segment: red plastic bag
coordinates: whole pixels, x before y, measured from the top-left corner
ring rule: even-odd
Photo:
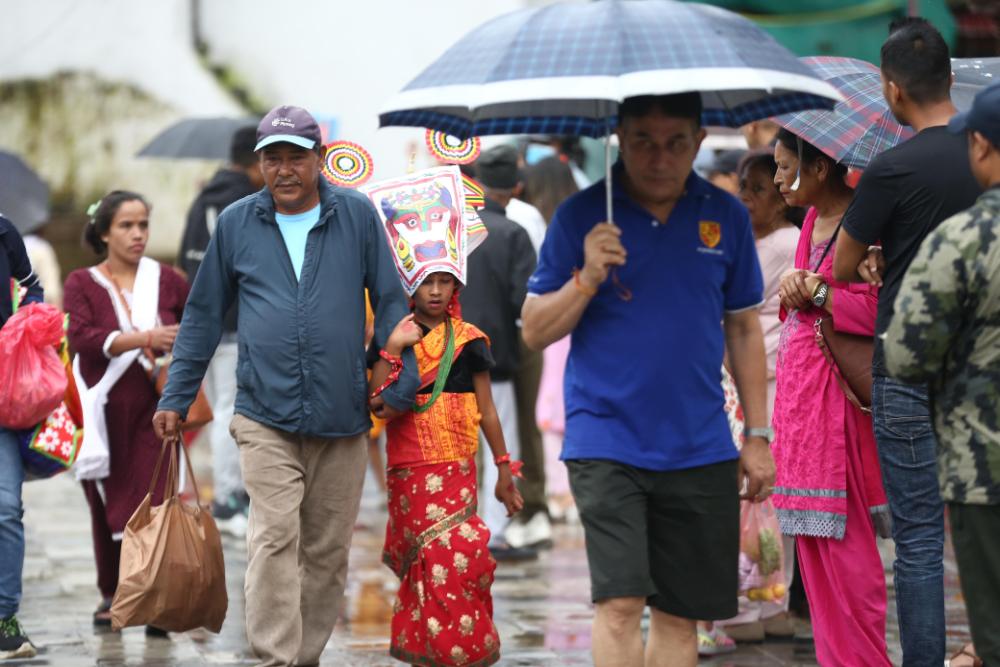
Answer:
[[[47,304],[33,303],[19,308],[0,329],[0,426],[15,429],[31,428],[43,421],[59,406],[67,390],[67,374],[56,350],[63,336],[63,315],[56,307]]]
[[[746,595],[751,601],[781,601],[787,593],[786,580],[783,565],[784,561],[783,542],[777,515],[770,499],[757,503],[741,501],[739,573],[740,577],[740,593]]]

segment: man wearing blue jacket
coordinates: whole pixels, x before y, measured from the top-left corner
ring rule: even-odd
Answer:
[[[338,617],[347,572],[348,554],[365,472],[369,420],[364,342],[366,287],[376,315],[375,345],[384,346],[393,328],[410,311],[376,212],[364,195],[330,185],[318,176],[322,162],[320,130],[312,116],[301,107],[281,106],[268,113],[258,127],[256,148],[267,188],[233,204],[221,214],[190,294],[173,352],[169,380],[153,422],[158,434],[174,441],[221,336],[224,316],[232,303],[238,303],[237,397],[231,431],[239,447],[242,473],[251,500],[245,589],[247,638],[264,667],[317,664]],[[389,417],[412,406],[418,382],[415,357],[407,349],[400,379],[380,396],[379,414]]]

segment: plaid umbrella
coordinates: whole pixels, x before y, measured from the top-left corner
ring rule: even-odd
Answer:
[[[833,111],[801,111],[780,116],[773,119],[780,125],[808,142],[838,162],[854,168],[864,169],[875,156],[912,136],[912,129],[898,124],[883,97],[880,70],[869,62],[844,57],[807,57],[800,60],[819,76],[836,88],[844,97],[844,101],[835,105]]]
[[[566,134],[598,137],[607,135],[615,123],[618,103],[629,96],[701,91],[706,125],[738,126],[757,119],[803,109],[828,108],[841,97],[764,31],[740,15],[707,5],[666,0],[605,0],[596,2],[554,4],[517,11],[489,21],[459,40],[389,102],[380,115],[380,125],[428,127],[461,137],[495,134]]]
[[[971,107],[974,97],[979,91],[993,83],[1000,81],[1000,56],[990,58],[952,58],[952,66],[954,79],[951,91],[952,100],[959,111],[966,111]]]

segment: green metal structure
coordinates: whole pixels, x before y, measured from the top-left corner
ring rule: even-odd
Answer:
[[[887,36],[888,26],[893,19],[911,14],[925,17],[941,31],[949,45],[954,48],[956,33],[956,24],[945,0],[698,0],[705,3],[725,8],[739,13],[754,21],[790,50],[800,56],[825,55],[847,56],[878,63],[881,45]]]

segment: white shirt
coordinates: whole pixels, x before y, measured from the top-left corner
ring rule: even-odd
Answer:
[[[513,197],[507,205],[505,211],[507,217],[518,224],[526,230],[529,236],[537,257],[546,233],[547,225],[543,216],[534,206]]]

